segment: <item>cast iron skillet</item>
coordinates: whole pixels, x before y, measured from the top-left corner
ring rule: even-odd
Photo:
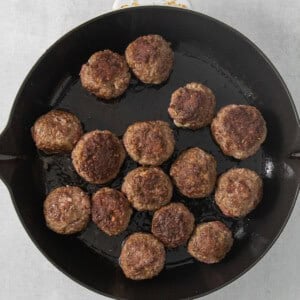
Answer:
[[[262,52],[241,34],[224,24],[209,17],[191,11],[164,7],[141,7],[118,11],[101,16],[71,31],[52,46],[35,65],[24,82],[16,98],[8,124],[0,139],[0,177],[9,188],[16,210],[26,230],[35,244],[52,263],[74,280],[95,291],[110,297],[132,299],[177,299],[198,297],[213,291],[232,281],[249,269],[265,254],[283,229],[294,205],[299,186],[299,162],[291,158],[291,154],[300,148],[300,138],[299,120],[290,95],[280,76]],[[256,210],[243,220],[224,218],[213,202],[213,197],[202,200],[187,200],[175,191],[173,201],[183,201],[195,215],[197,222],[220,219],[232,229],[235,239],[234,247],[224,261],[215,265],[207,265],[196,262],[186,253],[184,247],[167,252],[167,266],[160,275],[152,280],[137,282],[126,279],[118,265],[118,257],[123,239],[132,231],[150,231],[151,213],[135,213],[128,230],[118,237],[110,238],[101,233],[92,223],[80,234],[66,237],[56,234],[46,228],[41,207],[46,194],[54,187],[67,184],[78,184],[90,193],[100,187],[85,183],[75,174],[68,155],[47,156],[37,152],[31,138],[30,129],[36,118],[54,108],[65,109],[78,115],[86,131],[97,129],[108,129],[121,136],[129,124],[139,120],[165,120],[172,123],[167,114],[167,108],[172,91],[190,81],[199,81],[210,87],[216,95],[218,109],[230,103],[245,103],[257,106],[266,119],[268,127],[268,137],[261,150],[254,156],[242,162],[224,156],[212,139],[208,128],[195,131],[175,129],[177,143],[174,157],[162,167],[167,171],[172,161],[181,150],[193,146],[199,146],[214,155],[218,162],[218,174],[234,166],[248,167],[260,173],[264,180],[264,194],[263,201]],[[78,74],[81,66],[94,51],[107,48],[122,53],[128,43],[137,37],[149,33],[160,34],[170,41],[175,52],[175,67],[168,82],[159,86],[146,86],[133,79],[129,89],[120,99],[109,103],[100,101],[83,89],[78,80]],[[125,173],[137,165],[127,158],[119,177],[109,185],[119,187]]]

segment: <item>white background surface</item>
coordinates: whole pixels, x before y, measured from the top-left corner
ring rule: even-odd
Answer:
[[[4,128],[16,93],[24,78],[34,63],[53,42],[79,24],[110,10],[113,1],[107,0],[63,0],[0,0],[0,101],[0,131]],[[276,66],[290,90],[299,112],[300,103],[300,0],[193,0],[194,9],[216,18],[236,28],[247,36],[260,47]],[[0,181],[0,299],[61,300],[88,300],[104,298],[80,286],[61,273],[45,259],[29,239],[18,219],[5,186]],[[299,232],[300,222],[300,202],[298,201],[288,224],[277,242],[264,258],[244,276],[228,286],[205,298],[209,300],[244,299],[269,300],[293,300],[300,299],[300,236]]]

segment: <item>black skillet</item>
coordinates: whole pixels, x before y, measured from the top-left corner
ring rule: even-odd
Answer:
[[[290,95],[280,76],[262,52],[244,36],[226,25],[204,15],[190,11],[167,7],[140,7],[113,12],[99,17],[71,31],[52,46],[35,65],[24,82],[16,98],[8,124],[0,138],[0,175],[8,188],[21,221],[32,240],[45,256],[58,268],[77,282],[95,291],[110,297],[129,299],[175,299],[200,297],[231,282],[250,268],[264,255],[277,238],[287,221],[295,202],[299,188],[300,162],[291,158],[291,153],[300,150],[300,137],[299,120]],[[129,233],[136,231],[150,231],[151,213],[135,213],[128,229],[124,234],[114,238],[107,237],[91,223],[83,233],[67,237],[56,234],[46,228],[41,207],[46,194],[55,187],[67,184],[77,184],[92,194],[99,186],[84,183],[75,173],[71,165],[69,156],[47,156],[36,151],[30,133],[30,127],[39,116],[54,108],[61,108],[75,113],[81,120],[86,131],[96,129],[108,129],[121,136],[129,124],[139,120],[165,120],[173,124],[166,113],[172,91],[190,81],[199,81],[210,87],[216,95],[218,109],[223,106],[232,103],[255,105],[265,117],[268,127],[268,137],[261,150],[254,156],[244,161],[238,161],[224,156],[217,145],[212,141],[209,128],[193,131],[174,128],[177,142],[174,157],[162,167],[167,171],[171,162],[180,150],[193,146],[198,146],[213,154],[218,162],[218,174],[234,166],[251,168],[261,174],[264,180],[264,199],[256,210],[243,220],[224,218],[213,203],[213,197],[201,200],[188,200],[175,193],[173,201],[183,201],[195,215],[197,222],[219,219],[225,222],[232,229],[235,239],[234,247],[228,256],[219,264],[207,265],[196,262],[187,254],[184,247],[167,252],[167,263],[162,273],[152,280],[137,282],[126,279],[118,265],[118,258],[122,241]],[[175,54],[175,67],[168,82],[159,86],[146,86],[133,79],[129,89],[121,98],[109,103],[100,101],[83,89],[78,79],[78,74],[81,66],[94,51],[107,48],[122,53],[127,44],[139,36],[150,33],[160,34],[172,43]],[[109,185],[119,187],[126,172],[137,165],[128,158],[119,177]]]

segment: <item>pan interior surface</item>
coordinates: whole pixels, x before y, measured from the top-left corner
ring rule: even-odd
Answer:
[[[257,49],[242,36],[225,25],[199,14],[178,9],[158,7],[144,7],[107,14],[81,26],[62,38],[46,53],[33,70],[18,95],[11,124],[19,124],[9,129],[18,139],[15,144],[27,158],[16,165],[9,182],[19,215],[34,241],[53,263],[75,280],[96,291],[112,297],[131,299],[175,299],[190,298],[206,294],[231,281],[250,267],[264,254],[283,227],[293,205],[298,185],[296,175],[285,160],[289,152],[291,143],[295,138],[293,129],[299,125],[285,87],[278,75]],[[37,117],[53,108],[66,110],[78,115],[86,131],[108,129],[121,137],[129,125],[137,121],[148,120],[163,120],[169,122],[175,132],[176,148],[173,157],[161,167],[168,173],[171,164],[182,150],[197,146],[214,155],[218,163],[218,175],[233,167],[245,167],[257,171],[264,179],[264,197],[258,208],[244,219],[225,218],[214,204],[213,196],[201,200],[187,199],[174,190],[173,201],[184,202],[195,215],[196,223],[218,219],[227,224],[232,230],[235,240],[232,251],[220,264],[207,265],[196,262],[187,253],[185,247],[167,251],[166,267],[159,276],[151,280],[136,282],[126,279],[118,265],[118,259],[123,239],[134,231],[150,231],[152,212],[134,212],[128,230],[117,237],[107,237],[91,221],[86,230],[77,235],[60,236],[47,229],[43,217],[42,206],[45,197],[53,188],[64,185],[78,185],[91,194],[101,186],[86,183],[75,173],[69,155],[46,155],[35,150],[30,134],[30,128]],[[203,83],[215,93],[218,109],[231,103],[256,105],[267,121],[268,133],[267,139],[261,150],[247,160],[240,161],[224,156],[212,138],[209,127],[194,131],[176,128],[168,116],[167,110],[172,92],[176,89],[192,81]],[[90,54],[106,48],[123,54],[127,44],[139,36],[150,33],[160,34],[170,42],[175,53],[175,65],[168,82],[158,86],[143,85],[133,77],[126,93],[114,101],[109,102],[101,101],[82,88],[78,75],[81,65],[86,62]],[[107,185],[119,189],[126,172],[138,166],[128,157],[118,177]]]
[[[215,92],[217,100],[217,109],[230,103],[247,104],[247,98],[250,94],[254,97],[250,90],[244,87],[213,61],[200,52],[197,57],[193,56],[188,52],[190,45],[186,44],[182,46],[178,44],[175,50],[175,63],[174,70],[168,82],[159,86],[148,86],[133,79],[129,88],[125,95],[112,102],[101,101],[83,89],[78,77],[71,77],[69,84],[52,99],[53,107],[69,111],[77,115],[82,122],[86,131],[98,129],[108,129],[121,137],[129,125],[137,121],[154,120],[163,120],[169,122],[174,131],[176,140],[176,147],[173,157],[161,167],[168,173],[171,164],[181,151],[191,147],[199,147],[212,154],[218,161],[218,175],[233,167],[247,167],[263,175],[264,169],[264,154],[261,150],[254,156],[244,161],[239,161],[223,155],[218,146],[213,142],[209,127],[194,131],[176,128],[168,115],[167,110],[172,92],[181,86],[193,81],[204,83]],[[118,264],[122,241],[131,233],[139,231],[151,232],[151,221],[153,213],[135,211],[128,230],[116,237],[110,237],[97,229],[96,225],[91,222],[86,230],[81,233],[78,238],[98,253],[104,256],[113,263]],[[74,169],[69,155],[44,155],[40,153],[39,158],[44,166],[43,171],[45,182],[46,193],[57,187],[64,185],[78,185],[91,194],[99,189],[101,185],[88,184],[77,175]],[[237,240],[241,240],[247,237],[248,218],[237,220],[223,217],[218,208],[214,205],[212,196],[202,199],[189,199],[179,194],[175,189],[173,201],[183,202],[195,214],[197,223],[205,221],[218,219],[224,222],[232,229]],[[188,263],[194,263],[192,257],[187,254],[186,247],[181,247],[174,250],[168,250],[166,267],[169,268]],[[107,185],[120,189],[123,179],[126,173],[139,165],[128,157],[118,177]]]

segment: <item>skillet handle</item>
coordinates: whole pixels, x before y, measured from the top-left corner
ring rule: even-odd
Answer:
[[[112,7],[113,10],[126,8],[138,6],[149,5],[154,5],[171,6],[189,9],[192,9],[191,1],[187,0],[115,0]]]

